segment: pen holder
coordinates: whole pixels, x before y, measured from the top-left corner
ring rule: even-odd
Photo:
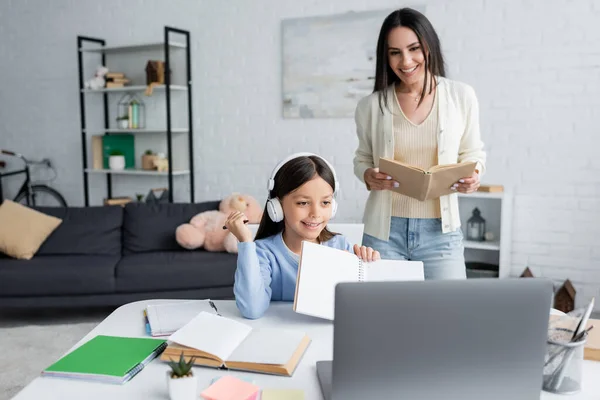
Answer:
[[[543,375],[543,385],[542,389],[547,392],[559,394],[574,394],[581,391],[582,383],[582,369],[584,357],[584,347],[587,337],[587,333],[579,340],[575,342],[570,341],[573,335],[572,330],[558,328],[552,330],[549,335],[547,342],[547,351]]]

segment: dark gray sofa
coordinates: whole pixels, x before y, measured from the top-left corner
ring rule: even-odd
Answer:
[[[174,234],[177,226],[188,221],[199,212],[218,209],[218,201],[193,204],[155,204],[131,203],[123,207],[119,206],[50,208],[36,207],[43,213],[61,218],[63,222],[48,238],[31,260],[16,260],[0,254],[0,307],[50,307],[117,306],[133,301],[156,298],[199,298],[228,299],[233,298],[233,279],[236,263],[236,254],[207,252],[201,249],[191,251],[183,249],[176,243]]]

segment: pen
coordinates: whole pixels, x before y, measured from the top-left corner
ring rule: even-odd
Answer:
[[[210,306],[214,309],[218,316],[221,316],[212,300],[209,300],[209,302]]]
[[[586,329],[582,331],[576,336],[573,338],[572,342],[577,342],[581,340],[587,333],[592,330],[594,326],[592,325]]]
[[[246,224],[250,221],[248,220],[244,220],[243,223]],[[223,229],[227,229],[227,227],[225,226],[223,226]]]

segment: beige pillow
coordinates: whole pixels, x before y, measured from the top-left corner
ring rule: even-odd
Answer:
[[[9,200],[5,200],[0,207],[0,251],[12,257],[20,259],[31,259],[42,244],[55,229],[62,223],[61,219],[47,215],[27,207]]]

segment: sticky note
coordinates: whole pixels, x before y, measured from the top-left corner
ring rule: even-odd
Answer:
[[[255,400],[258,396],[260,388],[255,385],[231,376],[224,376],[206,389],[201,394],[202,397],[207,400]]]
[[[304,391],[299,389],[263,389],[262,392],[261,400],[304,400]]]

